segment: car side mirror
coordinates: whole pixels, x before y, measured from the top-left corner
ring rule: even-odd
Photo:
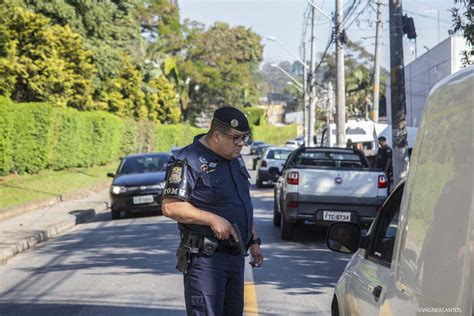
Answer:
[[[108,174],[107,172],[107,177],[113,177],[111,178],[115,177],[115,174],[111,172],[109,172]]]
[[[337,222],[331,225],[328,230],[326,241],[327,241],[327,247],[331,250],[338,252],[351,254],[356,252],[360,248],[362,239],[361,234],[361,230],[359,225],[353,223]],[[363,244],[365,245],[365,241]]]
[[[269,173],[275,175],[281,175],[281,173],[277,167],[270,167],[268,170]]]

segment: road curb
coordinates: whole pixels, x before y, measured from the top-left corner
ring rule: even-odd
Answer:
[[[79,199],[88,196],[92,192],[98,192],[104,190],[110,186],[110,182],[103,182],[105,183],[100,183],[87,188],[79,189],[73,192],[69,192],[43,200],[26,203],[21,205],[4,208],[0,208],[0,221],[38,209],[46,207],[50,207],[60,202],[67,200]]]
[[[34,246],[50,239],[64,232],[98,214],[108,209],[108,203],[101,203],[95,208],[82,211],[75,213],[70,212],[70,218],[59,222],[50,226],[44,230],[34,232],[29,236],[28,236],[0,251],[0,264],[3,264],[16,255],[34,247]]]

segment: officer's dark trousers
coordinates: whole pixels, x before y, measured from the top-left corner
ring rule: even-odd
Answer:
[[[221,316],[242,315],[244,302],[243,298],[244,286],[244,270],[245,260],[243,256],[237,256],[216,252],[212,257],[202,256],[195,256],[184,277],[185,298],[187,315],[198,315]]]

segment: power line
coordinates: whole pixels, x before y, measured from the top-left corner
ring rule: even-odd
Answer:
[[[430,19],[434,21],[439,21],[447,24],[451,24],[453,23],[452,21],[441,18],[439,19],[436,17],[429,16],[425,15],[410,11],[406,10],[403,11],[412,15],[422,17],[428,19]]]

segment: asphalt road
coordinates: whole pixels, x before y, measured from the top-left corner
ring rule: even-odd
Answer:
[[[182,276],[175,271],[175,251],[179,241],[175,222],[160,216],[145,216],[140,214],[117,221],[111,221],[108,214],[101,214],[88,222],[77,226],[70,231],[10,260],[6,265],[0,266],[0,315],[185,315],[183,297]],[[326,249],[324,232],[315,230],[311,225],[299,229],[294,242],[282,242],[279,236],[279,228],[272,226],[273,188],[258,189],[253,186],[252,190],[257,228],[264,242],[263,249],[266,259],[261,269],[248,269],[247,274],[255,282],[257,311],[261,315],[329,315],[333,288],[350,256],[335,253]]]

